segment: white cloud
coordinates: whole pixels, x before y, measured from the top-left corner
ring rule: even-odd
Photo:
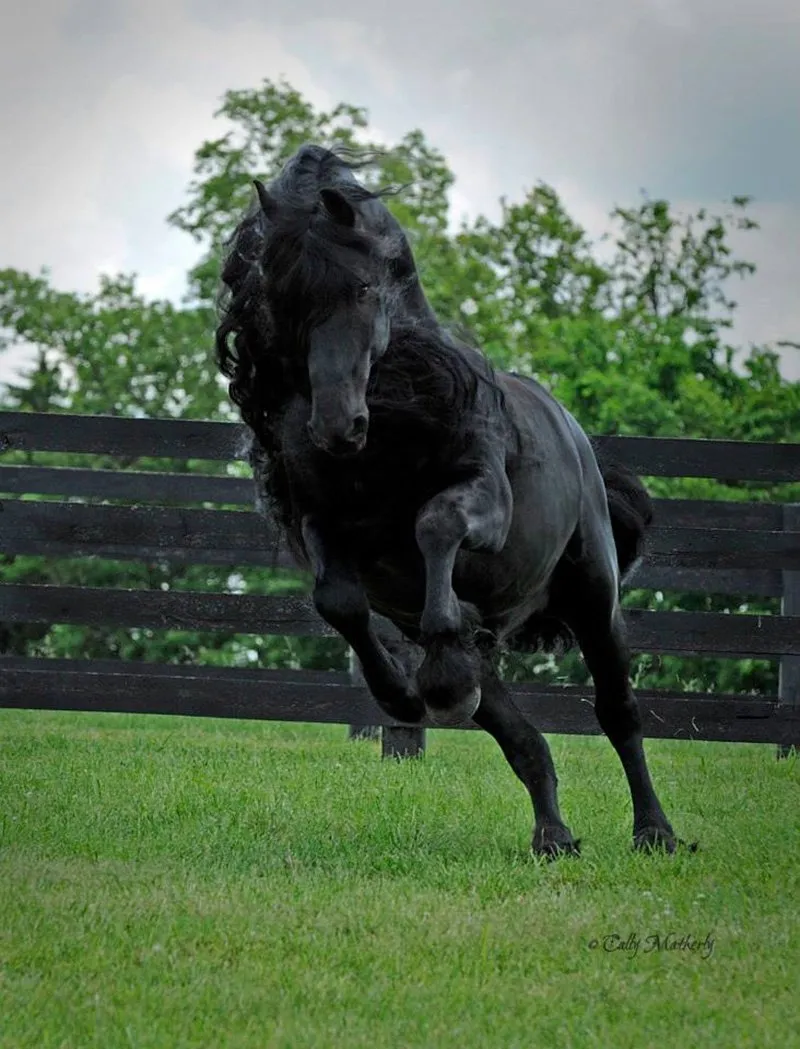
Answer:
[[[326,46],[341,65],[351,65],[364,72],[375,87],[388,97],[396,96],[401,87],[401,78],[397,69],[384,61],[383,56],[389,45],[386,34],[381,28],[371,24],[337,18],[311,19],[303,29],[324,39]]]
[[[229,0],[224,7],[199,0],[48,0],[0,9],[0,133],[5,161],[0,170],[0,263],[34,271],[47,264],[58,287],[91,289],[103,270],[136,271],[147,294],[179,297],[197,249],[187,236],[166,226],[164,217],[183,201],[196,146],[221,131],[212,115],[225,91],[283,75],[315,104],[326,107],[344,100],[368,106],[376,125],[390,141],[416,125],[446,154],[459,178],[453,197],[453,219],[483,211],[495,216],[500,195],[515,199],[540,178],[556,186],[573,216],[597,236],[613,204],[633,202],[640,186],[674,200],[702,200],[714,207],[733,192],[755,192],[763,230],[744,239],[742,252],[759,264],[759,275],[741,286],[739,335],[747,341],[800,337],[797,286],[800,276],[800,149],[796,132],[796,101],[800,94],[800,9],[794,0],[709,0],[701,6],[681,0],[546,3],[542,0],[408,0],[339,1],[333,20],[327,2]]]
[[[224,32],[190,21],[181,2],[141,0],[120,10],[121,22],[100,50],[87,49],[84,37],[63,27],[67,13],[76,14],[77,5],[51,0],[48,12],[22,6],[4,9],[0,26],[2,78],[0,85],[0,129],[4,143],[13,143],[17,164],[4,163],[0,177],[4,204],[1,264],[35,271],[47,263],[56,284],[83,289],[94,287],[98,273],[109,268],[143,272],[151,287],[158,285],[157,273],[165,274],[171,287],[176,269],[186,270],[198,253],[186,236],[165,226],[165,215],[181,202],[197,145],[221,130],[212,117],[226,88],[257,84],[264,75],[285,76],[317,105],[332,102],[299,58],[285,50],[276,34],[258,23],[235,20]],[[121,40],[125,61],[114,61]]]
[[[756,264],[756,273],[731,290],[740,305],[734,336],[743,346],[785,340],[800,342],[800,297],[796,290],[798,282],[798,246],[800,242],[800,207],[786,204],[756,204],[751,213],[760,224],[760,230],[739,234],[732,242],[741,256]],[[786,347],[781,353],[784,375],[795,380],[800,380],[800,350]]]

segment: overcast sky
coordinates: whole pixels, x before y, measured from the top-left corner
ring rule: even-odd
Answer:
[[[417,125],[446,154],[457,176],[454,214],[495,213],[500,195],[517,198],[539,178],[555,186],[576,218],[597,236],[614,204],[635,203],[641,188],[682,205],[718,207],[734,194],[753,194],[762,229],[743,238],[742,251],[758,265],[758,275],[736,288],[741,309],[735,337],[743,343],[800,338],[800,8],[798,0],[497,0],[339,0],[335,6],[319,0],[8,0],[0,13],[0,264],[35,271],[46,264],[60,288],[91,290],[102,272],[135,271],[146,294],[178,298],[197,249],[189,237],[166,226],[165,216],[183,201],[195,148],[220,130],[212,116],[225,89],[256,87],[264,77],[283,77],[321,107],[345,101],[368,107],[376,133],[390,142]],[[800,379],[800,353],[790,349],[784,356],[785,374]],[[13,362],[0,357],[0,378]]]

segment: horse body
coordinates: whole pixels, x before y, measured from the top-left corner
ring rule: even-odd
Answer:
[[[502,373],[497,377],[518,438],[503,433],[502,463],[513,493],[513,508],[507,542],[497,554],[460,548],[454,565],[453,586],[460,599],[480,609],[483,627],[503,644],[535,614],[546,611],[553,574],[568,551],[574,557],[586,532],[600,528],[609,552],[614,550],[606,506],[606,491],[590,443],[574,418],[537,382]],[[305,513],[328,517],[358,569],[373,609],[396,623],[409,637],[417,641],[425,594],[424,562],[413,536],[416,518],[428,499],[480,464],[473,441],[467,441],[458,457],[436,455],[439,428],[450,423],[440,416],[435,427],[422,432],[413,418],[407,428],[398,425],[396,415],[385,421],[378,415],[372,423],[371,443],[357,459],[337,461],[315,448],[306,434],[311,405],[299,397],[285,417],[281,443],[287,451],[287,470],[292,474],[295,515],[294,545],[302,551],[302,537],[298,522]],[[608,557],[611,576],[618,572],[615,557]],[[381,397],[379,374],[373,392],[376,399]],[[536,639],[528,636],[524,648],[535,648]],[[453,354],[465,352],[453,344]]]
[[[440,416],[429,430],[421,430],[412,416],[407,427],[399,425],[395,414],[385,420],[373,411],[370,442],[357,459],[336,460],[314,447],[307,433],[311,405],[298,397],[284,417],[280,436],[292,485],[295,546],[302,550],[301,519],[310,513],[325,521],[356,564],[374,610],[392,620],[416,641],[425,597],[424,562],[413,535],[417,515],[429,499],[470,472],[486,468],[480,457],[480,443],[467,438],[458,456],[437,454],[437,438],[447,419]],[[453,587],[462,600],[480,609],[484,626],[502,642],[531,615],[545,608],[549,581],[569,542],[577,538],[585,487],[582,474],[596,468],[590,445],[573,419],[540,385],[511,376],[499,376],[506,404],[518,419],[526,450],[501,430],[502,447],[498,455],[514,495],[508,540],[499,552],[489,555],[479,549],[459,549],[454,566]],[[563,470],[564,447],[574,446],[571,469]],[[380,374],[372,394],[380,401]],[[465,351],[453,344],[454,355]],[[537,418],[535,433],[529,420]]]
[[[532,379],[502,373],[440,326],[421,288],[408,240],[379,198],[363,189],[339,158],[317,147],[304,147],[268,189],[257,182],[259,207],[239,224],[222,277],[232,295],[216,338],[220,364],[253,435],[253,474],[281,521],[298,558],[315,574],[315,607],[355,650],[372,696],[386,712],[404,722],[460,723],[470,718],[493,735],[532,797],[536,818],[532,847],[546,856],[579,848],[559,813],[552,760],[544,738],[517,709],[496,672],[495,657],[500,643],[529,649],[562,635],[577,640],[595,683],[597,716],[620,757],[633,795],[635,844],[676,846],[676,839],[649,780],[636,701],[630,687],[618,581],[639,551],[650,514],[649,498],[637,478],[620,467],[600,467],[589,439],[569,412]],[[374,612],[395,626],[388,633]]]

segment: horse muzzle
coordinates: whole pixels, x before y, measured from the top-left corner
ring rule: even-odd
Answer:
[[[308,430],[311,441],[318,449],[336,458],[348,458],[358,454],[363,450],[367,443],[368,421],[368,415],[362,414],[356,416],[345,431],[335,430],[331,432],[321,431],[313,421],[308,423]]]

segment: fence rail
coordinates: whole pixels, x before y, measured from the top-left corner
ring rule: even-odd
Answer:
[[[0,621],[136,627],[156,629],[214,631],[264,635],[309,636],[336,636],[334,631],[319,618],[308,599],[286,596],[59,586],[10,584],[0,587]],[[800,616],[736,615],[718,613],[627,610],[628,640],[633,651],[687,655],[710,654],[743,657],[775,657],[783,654],[800,655]]]
[[[6,657],[0,679],[0,707],[151,713],[364,725],[395,726],[376,707],[363,688],[354,686],[345,673],[315,674],[310,672],[248,671],[200,667],[185,667],[130,664],[99,668],[95,660],[84,668],[79,660],[16,660]],[[780,704],[778,698],[639,690],[638,695],[646,735],[653,738],[678,738],[764,743],[794,743],[800,732],[800,710]],[[593,711],[592,691],[589,687],[527,684],[511,687],[517,705],[534,719],[540,731],[594,735],[600,732]]]
[[[0,412],[0,452],[89,454],[102,457],[103,467],[13,462],[0,464],[0,552],[6,560],[32,554],[52,562],[75,557],[229,567],[295,567],[291,557],[252,510],[252,483],[247,477],[199,472],[204,463],[231,463],[245,455],[243,429],[231,423],[131,419]],[[647,556],[630,584],[638,589],[782,599],[781,614],[759,615],[688,612],[627,611],[631,648],[638,652],[780,659],[780,684],[778,696],[715,695],[661,691],[639,691],[647,735],[793,744],[800,739],[800,506],[764,502],[658,499]],[[383,724],[389,751],[420,749],[422,734],[387,721],[364,690],[345,674],[135,663],[113,660],[47,660],[0,655],[0,706],[123,711],[341,722],[354,726]],[[55,585],[39,582],[0,584],[0,624],[56,624],[294,636],[331,635],[305,597]],[[800,445],[602,436],[597,445],[644,476],[701,477],[766,484],[800,481]],[[589,688],[533,684],[514,686],[515,698],[544,731],[597,733]],[[153,467],[152,459],[166,460],[164,473]]]
[[[86,453],[120,457],[124,459],[153,458],[233,461],[244,457],[246,446],[244,431],[237,424],[220,422],[158,419],[130,419],[108,416],[81,416],[28,412],[2,413],[0,424],[0,452],[13,450]],[[679,477],[707,477],[725,480],[745,480],[769,483],[798,480],[797,446],[793,444],[681,438],[603,436],[594,438],[598,447],[646,476]]]
[[[18,499],[5,502],[1,517],[4,552],[58,556],[94,555],[110,557],[159,558],[185,560],[188,555],[198,562],[217,563],[221,556],[231,564],[264,564],[265,556],[277,549],[274,537],[269,534],[260,518],[250,511],[144,506],[106,506]],[[703,567],[709,569],[800,569],[800,531],[747,530],[740,527],[666,527],[656,525],[649,534],[647,564],[662,567]]]

